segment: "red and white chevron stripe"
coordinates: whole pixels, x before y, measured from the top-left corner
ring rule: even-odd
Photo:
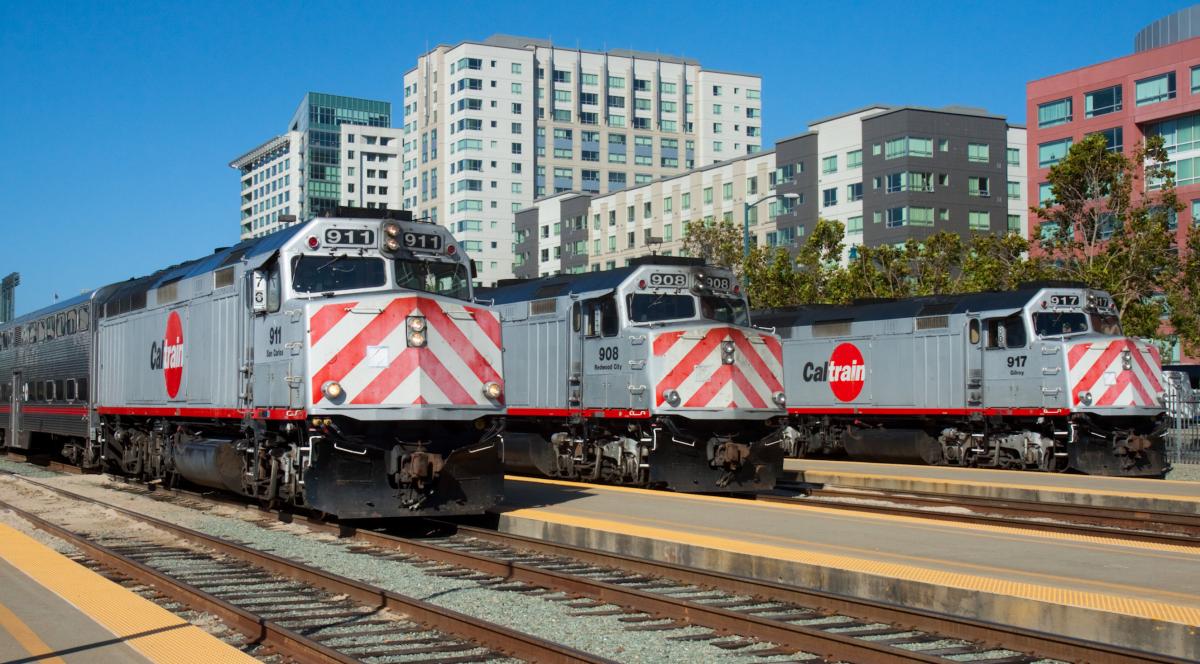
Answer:
[[[1162,407],[1164,386],[1157,349],[1151,345],[1128,339],[1115,339],[1106,341],[1077,343],[1070,346],[1067,353],[1069,384],[1073,402],[1077,406],[1082,403],[1081,394],[1092,393],[1092,407],[1115,407],[1128,406],[1157,408]]]
[[[655,402],[661,408],[665,404],[664,392],[675,389],[680,395],[680,408],[735,408],[780,409],[773,399],[774,394],[782,391],[782,349],[778,338],[771,334],[734,327],[702,327],[669,331],[654,335],[652,343],[653,364],[661,378],[655,388]],[[728,341],[735,345],[734,363],[723,364],[723,344]]]
[[[321,390],[328,381],[338,381],[346,395],[339,405],[494,405],[483,393],[483,386],[491,381],[501,384],[501,337],[498,316],[487,309],[417,296],[375,297],[349,302],[309,305],[308,317],[309,329],[308,365],[311,373],[310,388],[313,405],[332,406]],[[407,346],[407,321],[410,316],[424,316],[426,345],[417,349]]]

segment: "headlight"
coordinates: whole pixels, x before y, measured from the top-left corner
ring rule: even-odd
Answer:
[[[678,392],[672,389],[664,390],[663,396],[664,400],[668,402],[668,404],[674,407],[679,406],[681,400]]]
[[[394,238],[399,236],[400,230],[399,226],[394,223],[388,223],[384,225],[384,233],[390,238]]]
[[[336,381],[327,381],[322,387],[322,391],[326,398],[330,400],[336,400],[342,397],[344,393],[342,386]]]
[[[732,354],[724,354],[722,358],[722,363],[726,365],[730,365],[734,364],[735,360],[735,356]]]
[[[414,332],[421,332],[425,329],[426,323],[425,318],[418,316],[413,316],[408,318],[408,329]]]
[[[1093,395],[1089,392],[1085,392],[1080,395],[1080,401],[1086,406],[1090,406],[1093,401]]]
[[[1127,371],[1132,369],[1132,355],[1129,350],[1122,351],[1122,363],[1123,369]]]
[[[502,394],[502,388],[500,384],[495,382],[488,382],[483,387],[483,394],[489,399],[495,400],[500,398]]]
[[[387,251],[394,252],[398,250],[400,246],[398,241],[392,238],[387,238],[384,243],[384,246]]]
[[[425,335],[421,332],[412,332],[410,331],[407,337],[408,346],[418,348],[424,347],[426,344],[426,340]]]
[[[731,341],[725,341],[722,346],[724,353],[728,354],[732,354],[735,349],[735,344]]]
[[[786,397],[784,392],[776,392],[773,396],[773,400],[780,408],[786,407]]]

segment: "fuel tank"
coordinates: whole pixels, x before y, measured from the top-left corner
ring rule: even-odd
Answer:
[[[175,469],[183,478],[195,484],[212,488],[232,491],[239,494],[243,494],[242,477],[242,463],[231,439],[209,438],[196,438],[175,444],[173,451]]]

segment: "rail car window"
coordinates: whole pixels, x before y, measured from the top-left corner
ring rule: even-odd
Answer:
[[[1026,346],[1027,340],[1026,330],[1020,315],[1015,315],[1004,318],[987,319],[987,348],[991,349],[1006,348],[1021,348]]]
[[[714,320],[735,325],[748,326],[749,322],[748,312],[743,301],[739,299],[713,296],[701,296],[701,317],[705,319]]]
[[[64,399],[66,398],[66,393],[64,390],[64,382],[60,379],[54,380],[53,391],[51,398],[51,400]]]
[[[5,383],[2,385],[0,385],[0,401],[6,404],[10,402],[12,397],[12,387],[10,383]]]
[[[1087,316],[1079,312],[1038,312],[1033,315],[1034,328],[1037,335],[1041,337],[1053,337],[1084,333],[1088,331]]]
[[[78,308],[78,316],[77,329],[81,332],[88,331],[90,327],[90,321],[89,310],[86,306]]]
[[[77,380],[77,398],[82,401],[88,401],[88,379],[85,377]]]
[[[635,323],[660,322],[670,320],[689,319],[695,317],[695,298],[690,295],[646,294],[640,293],[627,295],[627,304],[630,321]]]
[[[34,391],[33,400],[38,401],[44,401],[45,399],[46,385],[44,381],[36,381],[34,384]]]
[[[67,379],[65,383],[66,390],[65,394],[65,398],[70,401],[73,401],[77,399],[77,384],[75,379]]]
[[[319,293],[352,290],[383,286],[387,282],[383,259],[369,257],[327,256],[304,255],[295,257],[292,262],[293,278],[293,289],[298,292],[315,292]]]
[[[470,277],[466,267],[460,263],[446,263],[431,261],[397,259],[395,261],[396,285],[402,288],[433,293],[465,300],[470,299]]]

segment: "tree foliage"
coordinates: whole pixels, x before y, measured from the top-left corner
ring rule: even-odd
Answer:
[[[704,258],[709,264],[730,268],[737,272],[741,271],[743,259],[743,230],[731,222],[725,221],[705,223],[701,221],[693,221],[687,227],[683,245],[684,250],[691,256]]]

